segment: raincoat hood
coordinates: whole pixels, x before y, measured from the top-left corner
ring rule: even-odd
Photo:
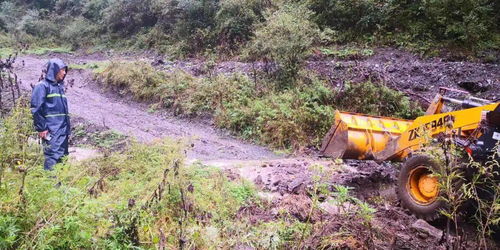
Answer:
[[[66,64],[60,59],[56,58],[52,59],[50,59],[47,66],[47,71],[45,79],[53,83],[56,83],[56,76],[59,71],[64,68],[68,68]]]

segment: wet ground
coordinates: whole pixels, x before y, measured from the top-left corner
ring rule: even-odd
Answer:
[[[187,153],[188,158],[204,160],[219,159],[267,159],[276,157],[271,151],[265,148],[233,138],[226,132],[219,130],[204,122],[177,118],[165,113],[151,113],[146,105],[130,101],[117,95],[103,91],[93,80],[91,73],[86,70],[72,70],[66,78],[67,88],[66,94],[68,98],[70,113],[87,121],[116,131],[142,142],[148,142],[165,137],[169,137],[178,139],[190,147]],[[37,83],[43,66],[49,57],[24,56],[19,58],[16,67],[16,72],[25,90],[31,90],[30,85]],[[83,59],[66,55],[66,64],[83,61]]]
[[[75,70],[70,72],[67,81],[70,85],[67,92],[71,113],[76,116],[76,123],[84,127],[80,135],[75,137],[73,144],[84,144],[93,138],[84,135],[111,130],[143,142],[149,142],[164,137],[171,137],[187,145],[187,163],[203,162],[201,164],[221,167],[230,178],[243,178],[254,182],[260,191],[259,195],[268,203],[263,207],[250,206],[241,211],[241,216],[246,216],[255,222],[272,220],[282,215],[279,211],[288,211],[287,216],[292,216],[302,221],[309,221],[318,227],[307,241],[307,247],[318,248],[324,236],[351,230],[352,239],[346,238],[338,248],[369,249],[443,249],[443,224],[429,224],[414,217],[399,207],[394,188],[399,165],[387,163],[378,164],[371,161],[338,161],[307,156],[281,157],[276,155],[269,149],[243,141],[213,127],[209,120],[192,120],[175,117],[166,112],[149,112],[148,106],[103,90],[93,80],[89,70]],[[339,60],[332,58],[316,58],[308,61],[308,67],[316,71],[336,87],[342,87],[347,81],[362,82],[368,80],[383,81],[389,86],[405,92],[411,97],[424,103],[434,95],[438,86],[458,88],[474,92],[479,96],[492,99],[500,98],[500,65],[465,62],[450,62],[437,59],[423,59],[405,52],[389,49],[375,50],[374,56],[357,60]],[[146,60],[163,70],[182,69],[199,76],[207,75],[206,62],[199,60],[171,61],[152,55],[125,55],[116,56],[102,53],[89,55],[22,56],[17,62],[16,71],[26,90],[30,90],[30,84],[36,83],[46,60],[53,56],[63,57],[66,62],[79,64],[105,60]],[[350,187],[352,196],[367,202],[377,209],[369,231],[361,219],[339,213],[339,206],[332,205],[332,196],[321,197],[320,209],[311,214],[312,191],[319,180],[333,192],[336,184]],[[267,66],[261,63],[253,64],[230,61],[217,63],[212,70],[217,73],[241,72],[248,74]],[[472,240],[463,247],[474,248]],[[84,155],[89,152],[79,152]]]
[[[306,63],[307,68],[315,71],[336,87],[341,87],[348,82],[364,82],[369,80],[386,84],[390,87],[404,92],[413,99],[425,103],[424,99],[430,101],[440,87],[446,87],[467,91],[476,96],[493,100],[500,100],[500,64],[459,61],[451,61],[441,58],[424,58],[408,52],[390,48],[374,49],[374,56],[362,57],[351,59],[340,59],[318,55],[312,56]],[[212,68],[204,60],[176,61],[169,61],[155,56],[152,63],[165,70],[182,69],[195,75],[201,76],[211,73],[228,73],[241,72],[252,75],[255,71],[262,70],[272,71],[274,66],[260,62],[250,63],[230,61],[218,62]]]
[[[258,195],[264,200],[260,206],[250,205],[240,210],[240,216],[249,218],[250,223],[257,223],[292,217],[300,221],[312,224],[312,234],[307,237],[302,248],[315,249],[446,249],[446,224],[444,219],[429,223],[413,216],[399,206],[395,191],[395,183],[399,165],[386,163],[378,164],[372,161],[340,161],[318,158],[290,158],[277,160],[259,161],[210,161],[206,164],[222,168],[231,179],[243,178],[252,180],[261,190]],[[339,204],[336,195],[336,184],[349,188],[349,197],[355,198],[367,203],[371,207],[376,209],[369,224],[357,212],[360,207],[351,201]],[[471,229],[467,227],[469,231],[468,238],[459,244],[463,249],[478,249]],[[448,236],[451,242],[458,240],[453,233]],[[315,193],[319,187],[328,189],[319,193]],[[327,241],[331,237],[331,242]]]

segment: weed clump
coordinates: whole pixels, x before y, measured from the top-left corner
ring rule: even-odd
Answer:
[[[276,83],[278,88],[288,88],[293,86],[304,61],[312,44],[316,41],[320,33],[319,29],[316,24],[310,21],[312,14],[303,4],[294,4],[290,5],[285,5],[273,12],[267,12],[266,21],[257,27],[255,31],[255,37],[251,42],[246,52],[252,60],[266,60],[277,63],[278,68],[276,75],[277,79]]]
[[[334,109],[334,94],[331,89],[318,79],[313,79],[298,83],[298,88],[281,91],[270,91],[269,93],[240,98],[224,103],[224,109],[218,111],[215,116],[216,122],[220,127],[227,128],[237,132],[245,138],[252,138],[277,148],[290,148],[297,149],[310,145],[318,145],[322,137],[328,130],[331,125]]]
[[[31,111],[27,107],[26,100],[20,99],[20,101],[12,111],[10,115],[4,119],[0,119],[0,185],[2,185],[3,176],[6,170],[25,171],[28,166],[41,162],[42,150],[41,146],[36,141],[36,133],[32,127]]]
[[[346,84],[344,91],[338,94],[337,105],[342,108],[342,110],[367,114],[383,116],[389,116],[409,119],[413,119],[424,114],[423,113],[422,109],[413,102],[401,92],[391,89],[386,86],[368,81],[369,82],[354,84]]]
[[[285,148],[299,150],[308,146],[319,146],[323,137],[330,128],[335,108],[347,111],[404,118],[414,118],[422,114],[422,110],[401,93],[382,85],[369,82],[357,84],[347,84],[343,90],[334,90],[313,74],[301,70],[293,88],[280,89],[276,87],[275,79],[256,80],[242,74],[224,75],[220,74],[202,78],[195,77],[183,71],[178,70],[170,72],[160,71],[145,62],[123,63],[113,62],[102,73],[96,74],[105,86],[114,88],[123,95],[131,94],[136,100],[149,100],[154,108],[167,108],[172,110],[174,114],[191,116],[208,114],[213,116],[217,126],[228,129],[245,138],[264,143],[276,148]]]
[[[210,114],[223,107],[223,104],[236,99],[248,97],[253,95],[252,83],[248,77],[240,74],[236,74],[228,76],[222,75],[217,75],[213,77],[204,79],[195,77],[181,70],[177,70],[170,72],[159,71],[150,65],[144,62],[123,63],[113,62],[102,72],[97,74],[98,79],[106,86],[113,88],[123,95],[131,94],[136,100],[145,100],[151,103],[155,107],[172,109],[175,115],[193,115]]]
[[[179,242],[193,246],[210,246],[216,243],[219,236],[225,229],[225,224],[233,219],[239,208],[253,201],[255,194],[253,186],[245,181],[229,181],[221,171],[201,165],[187,166],[183,165],[182,147],[177,143],[165,141],[150,145],[133,144],[127,151],[78,163],[67,163],[59,164],[54,172],[43,171],[40,164],[33,163],[26,172],[10,171],[4,174],[4,180],[0,186],[0,209],[1,213],[0,232],[0,241],[3,249],[28,247],[73,249],[82,248],[102,248],[153,247],[161,243],[168,249],[179,247]],[[200,223],[206,226],[200,227]]]

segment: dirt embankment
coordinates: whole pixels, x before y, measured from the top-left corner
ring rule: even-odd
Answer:
[[[426,100],[431,100],[440,86],[468,91],[476,96],[493,100],[500,100],[500,65],[474,62],[454,61],[448,61],[441,58],[423,58],[408,52],[389,48],[374,49],[374,56],[360,57],[356,59],[338,59],[321,56],[314,56],[306,63],[307,68],[314,70],[330,82],[333,87],[341,88],[346,82],[364,82],[370,80],[376,82],[382,82],[393,88],[404,92],[414,99],[426,104]],[[275,68],[272,64],[239,62],[231,61],[219,62],[209,68],[204,60],[178,61],[169,61],[164,59],[154,58],[154,64],[166,70],[181,69],[198,76],[203,76],[210,73],[220,73],[224,74],[240,72],[252,75],[258,70],[271,71]]]
[[[493,100],[500,100],[500,65],[496,64],[456,61],[446,61],[440,58],[429,58],[425,59],[410,53],[393,49],[378,49],[373,56],[357,60],[319,60],[309,62],[309,67],[330,79],[333,85],[340,87],[347,82],[361,82],[369,80],[386,83],[390,87],[407,93],[414,99],[422,101],[422,97],[430,101],[441,86],[467,91],[476,96]]]

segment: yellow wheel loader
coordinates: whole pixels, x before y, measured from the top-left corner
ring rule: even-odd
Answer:
[[[336,111],[334,124],[323,140],[321,151],[322,156],[336,158],[383,161],[404,161],[403,165],[398,178],[397,194],[402,206],[408,209],[419,218],[428,219],[434,219],[438,214],[438,210],[445,205],[442,199],[438,198],[440,194],[438,179],[432,171],[438,168],[437,162],[430,156],[429,152],[422,152],[424,145],[428,144],[430,139],[446,134],[457,146],[461,147],[476,160],[480,161],[494,155],[500,140],[500,103],[473,97],[464,91],[446,88],[440,88],[425,114],[412,121],[392,118]],[[456,96],[461,96],[466,98],[456,100]],[[453,93],[454,99],[448,95]]]

